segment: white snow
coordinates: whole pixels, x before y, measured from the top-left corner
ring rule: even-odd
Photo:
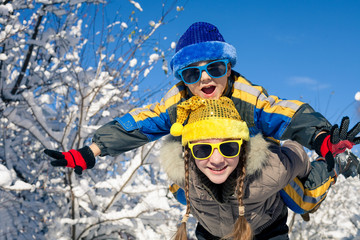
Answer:
[[[131,2],[139,11],[143,11],[143,10],[138,2],[136,2],[132,0],[130,0],[130,4]]]
[[[22,180],[18,180],[12,185],[7,187],[8,190],[20,191],[27,190],[32,190],[36,187],[28,183],[21,181]]]
[[[5,166],[0,164],[0,186],[5,187],[3,186],[8,186],[12,183],[12,179],[10,170],[8,170]]]
[[[132,91],[135,92],[139,90],[139,86],[138,85],[134,85],[136,86],[133,86]]]
[[[137,59],[135,58],[133,59],[131,59],[129,63],[130,68],[131,67],[134,67],[137,63]]]
[[[153,27],[155,26],[155,23],[152,19],[149,23],[150,26]]]
[[[9,13],[13,11],[13,7],[12,4],[8,3],[4,5],[0,5],[0,15],[4,15],[4,16],[9,14]]]
[[[8,58],[6,54],[1,53],[0,56],[0,60],[3,61],[7,59]]]
[[[355,94],[355,99],[356,101],[360,101],[360,91]]]
[[[128,28],[128,25],[124,22],[121,23],[121,28],[124,29]]]
[[[146,68],[144,72],[144,77],[148,77],[146,76],[150,73],[150,69],[148,68]]]
[[[17,174],[13,173],[3,165],[1,163],[0,166],[0,188],[2,187],[7,190],[21,191],[26,190],[32,190],[36,187],[28,183],[26,183],[20,180],[16,179],[13,185],[12,183],[16,175]]]
[[[149,58],[149,65],[150,65],[159,59],[160,55],[159,57],[159,54],[154,53],[150,55]]]

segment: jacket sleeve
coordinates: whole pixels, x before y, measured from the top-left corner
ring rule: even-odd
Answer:
[[[253,136],[261,132],[264,136],[273,138],[277,140],[293,140],[310,149],[312,144],[313,138],[319,132],[323,130],[328,130],[331,128],[331,124],[320,113],[316,112],[307,104],[297,100],[291,100],[283,99],[273,95],[269,95],[263,87],[253,84],[242,76],[236,76],[232,97],[239,111],[241,116],[247,123],[250,131]]]
[[[295,113],[292,118],[281,137],[281,140],[290,139],[294,140],[298,142],[309,149],[313,149],[312,144],[315,136],[321,131],[328,131],[331,129],[331,125],[328,121],[323,115],[318,112],[315,112],[311,106],[307,104],[303,104]]]
[[[176,112],[173,111],[182,99],[185,91],[185,87],[183,84],[179,83],[169,90],[160,103],[151,104],[141,108],[135,108],[123,116],[115,118],[114,121],[108,123],[98,129],[95,133],[92,141],[97,144],[101,151],[101,156],[109,155],[114,156],[129,150],[137,148],[149,142],[156,140],[170,132],[170,128],[172,123],[176,117]]]
[[[114,156],[141,146],[149,142],[149,140],[146,135],[143,134],[139,129],[135,129],[130,131],[125,130],[122,126],[118,121],[114,120],[114,121],[108,123],[98,129],[95,133],[92,140],[96,145],[100,148],[101,152],[100,156],[108,156],[106,155]]]
[[[309,212],[313,209],[320,205],[326,197],[329,190],[334,181],[334,179],[330,177],[329,173],[327,171],[327,167],[326,162],[322,161],[312,161],[311,164],[311,169],[309,175],[306,177],[301,179],[297,177],[292,181],[283,189],[279,192],[286,205],[294,212],[299,214],[303,214]]]
[[[288,139],[296,141],[309,149],[313,149],[312,145],[313,139],[321,130],[330,130],[331,125],[321,113],[315,112],[310,105],[294,100],[289,100],[281,99],[275,96],[267,96],[265,90],[259,97],[256,105],[255,114],[255,123],[260,130],[267,136],[280,140],[286,140]]]

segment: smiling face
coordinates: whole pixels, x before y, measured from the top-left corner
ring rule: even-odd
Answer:
[[[216,184],[220,184],[225,182],[230,175],[236,168],[239,162],[239,154],[235,157],[231,158],[227,158],[221,155],[218,149],[215,148],[212,155],[208,158],[204,160],[199,160],[195,158],[195,163],[198,168],[202,172],[208,177],[210,181]],[[225,141],[222,139],[210,139],[208,140],[204,140],[194,141],[194,143],[219,143]]]
[[[227,80],[231,73],[231,67],[230,62],[227,66],[227,73],[222,77],[217,78],[213,78],[207,74],[206,70],[202,72],[200,80],[196,83],[192,84],[185,84],[193,94],[202,98],[209,99],[216,99],[220,98],[223,94],[227,85]],[[202,61],[189,65],[192,66],[203,66],[212,61]]]

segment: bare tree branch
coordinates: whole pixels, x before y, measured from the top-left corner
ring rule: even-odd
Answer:
[[[11,94],[14,95],[18,92],[18,91],[27,69],[30,62],[30,61],[34,47],[35,44],[33,43],[29,45],[28,53],[27,51],[26,57],[21,69],[20,73],[12,90],[11,89]],[[32,40],[36,40],[39,30],[41,22],[42,22],[43,17],[42,13],[41,15],[40,13],[36,23],[33,34],[31,38]],[[40,12],[41,12],[45,9],[46,5],[43,5],[43,6]]]

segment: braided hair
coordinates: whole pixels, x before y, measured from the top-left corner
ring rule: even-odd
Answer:
[[[243,201],[244,191],[244,182],[246,174],[247,151],[248,151],[248,141],[243,141],[239,157],[238,172],[236,183],[236,188],[235,192],[238,199],[239,205],[239,216],[237,220],[234,225],[233,232],[226,236],[225,239],[229,238],[241,240],[247,240],[252,239],[252,231],[250,225],[246,219],[244,215],[245,209]]]
[[[174,237],[174,240],[185,240],[189,239],[187,237],[186,223],[189,217],[190,211],[190,207],[189,188],[189,169],[190,153],[190,149],[187,147],[186,146],[184,152],[185,180],[185,187],[186,207],[186,212],[176,233]]]
[[[236,187],[235,192],[238,200],[239,206],[239,216],[236,222],[235,221],[233,232],[224,237],[223,239],[228,239],[230,238],[240,240],[248,240],[252,239],[252,231],[250,225],[246,219],[244,215],[245,210],[243,201],[244,189],[244,182],[246,174],[246,163],[248,148],[248,141],[243,141],[239,157],[239,162],[237,168],[237,172]],[[187,240],[186,223],[189,217],[190,211],[189,186],[189,164],[191,157],[190,149],[186,146],[184,150],[185,174],[185,194],[187,206],[186,207],[186,212],[176,233],[173,240]]]

